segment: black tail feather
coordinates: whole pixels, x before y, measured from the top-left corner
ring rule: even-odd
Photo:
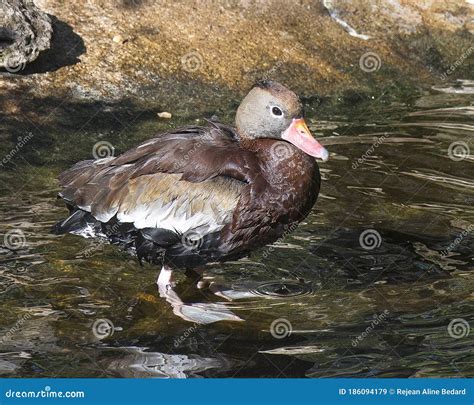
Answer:
[[[69,217],[55,224],[52,229],[52,232],[56,234],[75,233],[79,233],[88,228],[92,229],[97,228],[98,222],[90,213],[78,209],[73,211]]]
[[[68,233],[79,234],[86,237],[92,237],[105,238],[109,243],[120,246],[131,254],[135,254],[141,264],[145,261],[154,264],[169,264],[179,268],[191,268],[200,266],[210,261],[219,261],[222,257],[222,252],[218,250],[220,232],[206,233],[194,241],[194,236],[199,236],[198,232],[187,241],[186,234],[162,228],[152,228],[136,229],[132,223],[119,223],[115,217],[106,223],[100,222],[89,213],[78,208],[70,207],[70,216],[54,225],[51,231],[56,234],[64,234]]]

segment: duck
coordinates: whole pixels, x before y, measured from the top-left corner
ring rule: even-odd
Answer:
[[[182,317],[184,304],[174,290],[174,273],[178,271],[203,269],[206,264],[241,259],[257,249],[274,242],[296,227],[311,211],[317,200],[321,182],[318,160],[327,161],[330,153],[312,135],[304,119],[303,102],[293,91],[276,81],[263,80],[256,83],[240,103],[235,116],[235,127],[207,119],[204,126],[188,126],[171,130],[144,142],[120,155],[81,161],[59,175],[60,191],[57,197],[64,201],[70,215],[56,224],[52,231],[57,234],[71,233],[88,238],[105,239],[135,255],[140,261],[162,266],[157,281],[159,294],[173,305],[174,311]]]

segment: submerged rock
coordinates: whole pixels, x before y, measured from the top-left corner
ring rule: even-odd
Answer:
[[[12,73],[18,72],[24,68],[26,64],[35,60],[41,51],[49,49],[51,43],[52,31],[51,21],[48,15],[40,10],[31,0],[0,0],[0,67]]]

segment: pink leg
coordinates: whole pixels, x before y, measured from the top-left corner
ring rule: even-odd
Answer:
[[[242,319],[235,315],[223,305],[219,303],[205,303],[185,304],[174,290],[175,284],[172,277],[173,271],[170,267],[164,265],[158,277],[157,282],[160,297],[165,298],[168,303],[172,306],[174,314],[187,321],[203,324],[211,323],[222,320],[237,321],[241,321]]]

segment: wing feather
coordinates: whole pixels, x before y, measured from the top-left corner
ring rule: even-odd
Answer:
[[[107,222],[115,216],[121,222],[133,223],[137,229],[158,227],[183,232],[198,227],[211,232],[220,229],[232,221],[232,215],[242,195],[249,193],[253,175],[260,170],[254,155],[240,148],[230,127],[214,124],[210,127],[188,127],[149,140],[117,157],[79,162],[59,176],[60,183],[63,188],[60,194],[68,203],[80,209],[91,213],[93,217],[102,222]]]

